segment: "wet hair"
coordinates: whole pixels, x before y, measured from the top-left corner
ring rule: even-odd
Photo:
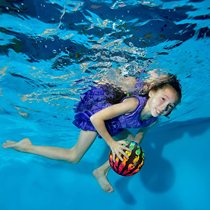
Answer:
[[[148,95],[151,90],[153,90],[158,91],[156,90],[161,89],[168,86],[173,88],[176,91],[178,98],[177,104],[181,102],[182,94],[181,85],[179,81],[176,76],[177,75],[171,74],[164,74],[166,75],[161,75],[161,76],[154,80],[149,82],[145,82],[143,88],[139,91],[140,95]]]
[[[107,97],[106,98],[106,99],[109,103],[114,104],[120,103],[123,98],[126,97],[127,94],[119,87],[116,86],[111,84],[106,84],[102,86],[102,87],[105,92]]]
[[[182,95],[181,86],[179,81],[176,76],[177,75],[169,74],[163,74],[165,75],[160,75],[160,76],[154,79],[150,80],[146,80],[143,84],[143,85],[142,89],[139,90],[139,95],[148,97],[148,95],[151,90],[155,90],[156,91],[165,87],[169,86],[173,88],[176,91],[178,98],[177,104],[181,102]],[[120,103],[124,97],[128,95],[132,95],[125,92],[119,87],[109,84],[107,84],[103,87],[107,95],[107,101],[112,104]]]

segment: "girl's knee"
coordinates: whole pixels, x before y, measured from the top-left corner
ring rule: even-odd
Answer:
[[[67,157],[67,161],[73,163],[79,163],[81,159],[81,157],[74,148],[70,149],[69,149]]]
[[[75,164],[80,162],[81,158],[75,157],[74,157],[70,160],[72,161],[70,162]]]

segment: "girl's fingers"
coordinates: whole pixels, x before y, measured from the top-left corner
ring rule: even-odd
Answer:
[[[123,161],[123,158],[121,156],[122,152],[120,151],[114,151],[116,152],[112,152],[113,158],[114,163],[116,159],[117,156],[119,159],[119,160]]]
[[[125,148],[123,149],[130,150],[128,147],[126,147],[128,144],[129,143],[123,140],[122,140],[118,142],[121,143],[119,144]]]
[[[128,155],[123,151],[119,152],[125,157],[128,158]]]
[[[122,162],[123,160],[123,158],[121,156],[121,152],[120,154],[118,151],[117,156]]]
[[[119,160],[123,161],[123,157],[122,156],[126,157],[127,159],[128,157],[128,156],[126,152],[127,151],[131,151],[129,152],[133,151],[125,145],[129,144],[125,141],[124,140],[118,141],[118,147],[112,150],[113,160],[115,160],[117,156],[119,159]]]
[[[115,154],[116,153],[112,152],[113,158],[114,163],[115,161]]]
[[[128,160],[128,154],[126,152],[122,151],[122,153]]]
[[[118,158],[122,161],[123,161],[123,157],[122,156],[126,157],[127,159],[128,157],[128,156],[124,150],[120,149],[119,150],[117,153]]]
[[[120,148],[127,151],[131,151],[131,149],[123,145],[120,145]]]

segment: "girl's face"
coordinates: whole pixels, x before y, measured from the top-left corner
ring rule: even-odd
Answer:
[[[152,89],[149,93],[149,98],[148,103],[150,112],[153,117],[156,117],[162,115],[166,116],[167,115],[172,111],[178,102],[178,98],[176,90],[172,87],[170,86],[166,86],[162,88],[155,91],[153,90]]]

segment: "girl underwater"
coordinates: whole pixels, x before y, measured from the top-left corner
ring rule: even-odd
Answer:
[[[137,142],[140,143],[147,128],[157,122],[158,117],[163,116],[168,116],[181,101],[182,94],[181,91],[181,86],[176,76],[172,74],[164,74],[158,75],[152,71],[149,78],[144,81],[133,77],[124,77],[124,80],[117,86],[113,84],[103,83],[99,83],[95,86],[91,87],[88,91],[81,95],[81,99],[75,107],[75,115],[73,123],[76,126],[81,129],[77,142],[72,148],[65,148],[46,146],[40,146],[33,144],[27,137],[17,142],[8,140],[3,144],[3,148],[11,148],[19,151],[43,156],[48,158],[67,161],[71,163],[78,163],[96,138],[98,136],[103,138],[112,151],[114,160],[116,156],[122,161],[122,155],[127,156],[124,150],[130,150],[125,146],[126,143],[124,139],[128,138]],[[112,192],[113,188],[107,179],[107,175],[110,168],[109,162],[107,160],[103,165],[93,171],[93,173],[101,188],[107,192]],[[129,132],[129,128],[137,128],[138,131],[134,137]],[[118,141],[113,138],[117,137]]]

